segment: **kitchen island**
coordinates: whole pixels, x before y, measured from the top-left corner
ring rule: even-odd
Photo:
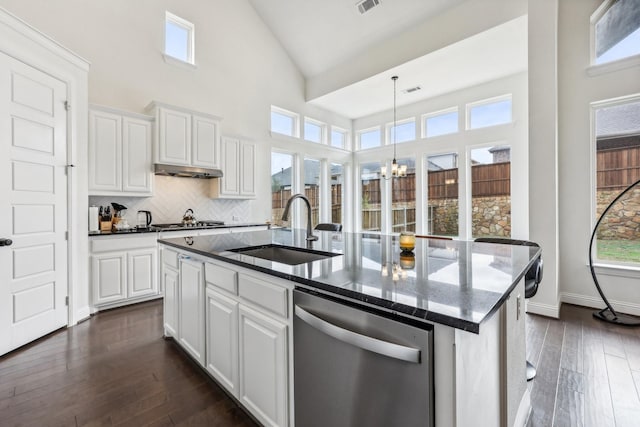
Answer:
[[[379,310],[398,321],[420,327],[433,328],[433,377],[435,426],[472,426],[482,420],[488,425],[523,425],[530,407],[525,378],[524,288],[521,279],[528,268],[540,254],[537,248],[417,238],[413,257],[401,254],[396,236],[353,233],[316,232],[320,240],[308,243],[304,230],[277,229],[238,234],[159,240],[168,257],[163,257],[165,292],[165,334],[172,336],[264,424],[291,425],[295,409],[292,400],[292,311],[291,290],[295,287],[357,305],[365,309]],[[256,393],[251,399],[251,384],[243,390],[243,378],[252,372],[252,366],[243,366],[243,351],[253,350],[243,334],[243,318],[248,326],[264,319],[260,331],[269,324],[278,367],[273,371],[273,389],[280,397],[261,406],[259,400],[267,394]],[[266,245],[286,246],[307,254],[315,251],[326,254],[319,259],[293,265],[249,255],[247,248],[260,248]],[[227,361],[240,360],[240,366],[229,367],[227,376],[208,362],[209,353],[215,354],[219,347],[210,348],[208,328],[218,329],[217,336],[225,335],[230,348]],[[188,315],[198,310],[199,302],[189,308],[181,302],[204,300],[205,286],[208,300],[217,308],[225,304],[229,328],[240,328],[240,334],[220,330],[220,322],[205,325],[205,313]],[[185,286],[186,282],[199,284],[190,291]],[[234,316],[241,318],[239,324],[233,322]]]

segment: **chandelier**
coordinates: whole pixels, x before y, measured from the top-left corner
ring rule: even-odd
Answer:
[[[393,126],[392,130],[393,144],[393,160],[391,166],[391,173],[390,177],[387,173],[387,167],[382,165],[381,170],[381,177],[385,179],[390,179],[394,177],[405,177],[407,173],[407,165],[398,165],[396,158],[396,143],[397,119],[396,92],[396,85],[398,76],[392,76],[393,86]]]

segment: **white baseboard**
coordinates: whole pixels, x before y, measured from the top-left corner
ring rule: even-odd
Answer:
[[[76,315],[76,323],[79,323],[89,318],[91,314],[89,306],[85,306],[77,310]]]
[[[559,318],[560,302],[556,305],[545,304],[539,303],[532,301],[526,301],[526,312],[545,316],[555,318]]]
[[[571,304],[598,309],[602,309],[606,306],[601,298],[592,296],[561,292],[561,301]],[[613,300],[609,300],[609,302],[614,309],[622,313],[633,315],[640,316],[640,305],[632,303]]]

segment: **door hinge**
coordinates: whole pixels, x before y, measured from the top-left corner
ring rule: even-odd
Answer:
[[[69,232],[67,231],[65,231],[65,240],[68,240],[69,238]]]
[[[69,304],[69,298],[67,295],[65,298],[65,306],[68,306]]]
[[[70,111],[71,109],[71,103],[70,105],[69,101],[65,101],[64,103],[64,107],[66,111]]]

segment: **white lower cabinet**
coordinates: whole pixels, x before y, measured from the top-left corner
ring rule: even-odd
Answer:
[[[240,376],[239,399],[264,425],[273,426],[282,426],[287,425],[287,389],[287,325],[242,304],[239,310],[239,345],[240,361],[239,366]]]
[[[191,259],[187,258],[180,258],[180,267],[178,291],[178,340],[182,347],[199,363],[205,367],[205,331],[204,304],[205,300],[204,295],[205,291],[204,278],[204,263],[195,259]]]
[[[123,237],[104,236],[105,238],[92,238],[90,260],[93,298],[92,299],[94,310],[98,310],[102,308],[110,308],[160,296],[157,281],[157,249],[155,235]]]
[[[200,363],[207,372],[265,426],[290,426],[290,348],[292,336],[290,313],[292,285],[253,271],[222,262],[210,260],[203,261],[188,252],[183,253],[161,244],[162,262],[161,274],[164,291],[164,325],[165,335],[174,337],[177,343],[189,354]]]
[[[234,396],[238,399],[238,302],[213,290],[208,287],[206,293],[206,370]]]

